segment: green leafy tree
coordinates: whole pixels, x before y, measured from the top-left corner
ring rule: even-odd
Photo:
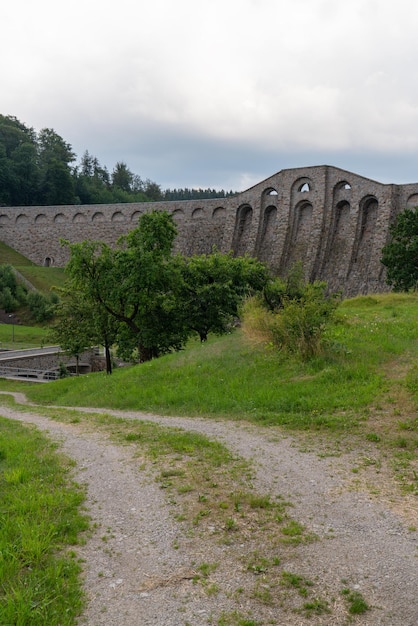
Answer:
[[[11,265],[5,264],[0,264],[0,287],[4,288],[5,287],[9,287],[14,293],[17,287],[17,283],[16,276]]]
[[[49,297],[38,291],[30,291],[27,296],[27,302],[29,310],[34,320],[39,323],[51,320],[54,315],[54,310],[58,300],[58,296],[54,293]]]
[[[164,197],[159,185],[149,179],[143,181],[139,175],[133,173],[123,161],[117,162],[111,176],[106,167],[101,166],[97,158],[85,151],[78,166],[72,165],[76,157],[70,145],[52,129],[46,127],[37,133],[14,117],[0,115],[0,205],[46,205],[83,203],[81,204],[158,201]]]
[[[19,303],[15,296],[13,295],[12,290],[8,287],[3,287],[0,291],[0,306],[6,313],[10,313],[14,311],[19,307]]]
[[[391,240],[383,247],[381,262],[386,266],[387,272],[387,283],[393,287],[395,291],[404,291],[406,292],[418,289],[418,207],[413,208],[408,208],[399,214],[395,222],[390,228],[390,232]]]
[[[14,181],[12,168],[12,164],[10,160],[7,156],[4,146],[0,144],[0,205],[11,205],[13,196],[13,190],[16,185]]]
[[[37,150],[36,135],[33,129],[27,127],[14,117],[0,115],[0,203],[12,205],[23,205],[32,204],[36,201],[38,191],[39,169],[37,161]]]
[[[0,143],[4,148],[7,157],[11,158],[15,150],[22,144],[27,143],[36,144],[36,136],[35,131],[19,121],[15,116],[5,116],[0,114]]]
[[[52,161],[56,160],[65,164],[68,165],[75,160],[75,155],[70,144],[68,143],[52,129],[48,128],[43,128],[38,135],[38,140],[39,154],[41,162],[47,164]]]
[[[143,185],[143,190],[148,200],[153,201],[158,201],[163,199],[163,196],[160,185],[154,182],[149,179],[147,179]]]
[[[79,360],[82,353],[91,346],[91,336],[89,331],[90,325],[90,321],[87,310],[82,306],[78,306],[78,302],[63,300],[57,307],[55,311],[55,320],[54,324],[51,328],[50,334],[53,342],[58,344],[67,355],[76,359],[76,374],[79,375]]]
[[[71,145],[66,142],[52,129],[45,128],[41,130],[38,136],[38,155],[40,171],[40,203],[50,205],[59,204],[72,204],[75,200],[73,173],[70,165],[75,159],[75,154],[73,153]]]
[[[83,204],[91,204],[110,203],[114,201],[111,189],[110,176],[106,168],[101,166],[97,158],[89,154],[87,150],[83,155],[79,166],[74,169],[74,178],[75,192],[79,201]]]
[[[67,266],[67,271],[71,279],[79,290],[86,294],[87,299],[102,307],[124,327],[121,331],[119,326],[118,344],[125,357],[135,344],[141,362],[174,349],[179,349],[184,343],[187,337],[187,331],[184,327],[183,318],[178,312],[179,305],[176,295],[179,291],[181,280],[181,274],[177,263],[173,262],[171,251],[176,233],[176,229],[171,215],[164,212],[152,212],[141,216],[138,227],[119,240],[117,247],[112,249],[102,242],[93,242],[87,241],[76,244],[64,243],[70,248],[70,260]]]
[[[127,192],[131,192],[132,190],[133,179],[134,175],[129,169],[125,162],[117,162],[112,173],[112,186],[118,188]]]
[[[202,341],[206,339],[209,332],[223,333],[231,328],[231,322],[237,314],[239,302],[249,291],[262,289],[267,279],[267,267],[252,258],[236,258],[216,252],[212,255],[195,256],[190,259],[172,253],[176,230],[171,213],[152,211],[141,216],[138,227],[119,240],[116,247],[112,248],[103,242],[86,241],[81,243],[62,242],[70,249],[70,259],[66,269],[74,293],[80,293],[80,299],[89,303],[92,308],[91,318],[96,319],[97,311],[108,314],[116,323],[118,354],[127,360],[146,361],[171,351],[181,349],[190,335],[197,331]]]
[[[12,161],[14,186],[11,201],[11,205],[30,205],[37,201],[40,178],[40,172],[37,161],[37,151],[35,143],[24,142],[17,147],[14,151]]]
[[[183,284],[182,297],[183,306],[187,316],[186,322],[190,329],[198,334],[202,342],[206,340],[210,332],[221,334],[228,332],[238,315],[238,308],[243,298],[253,292],[262,290],[268,279],[268,272],[265,265],[250,257],[235,257],[230,254],[223,254],[215,250],[209,255],[198,255],[188,258],[183,258],[182,265]]]
[[[12,266],[5,264],[0,266],[0,308],[2,308],[8,313],[15,311],[20,306],[26,304],[27,294],[27,290],[23,285],[19,284]]]
[[[85,293],[78,291],[72,281],[67,281],[65,287],[60,290],[61,299],[55,310],[55,322],[52,328],[51,335],[52,339],[64,349],[66,353],[76,358],[77,362],[81,353],[87,348],[97,345],[105,346],[106,370],[108,374],[112,374],[112,366],[111,349],[116,339],[117,331],[117,325],[116,320],[94,301],[88,299]]]

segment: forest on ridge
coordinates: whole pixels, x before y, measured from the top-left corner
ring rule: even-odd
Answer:
[[[51,128],[45,128],[37,132],[13,116],[0,114],[0,206],[27,206],[77,204],[107,204],[129,202],[146,202],[219,198],[234,195],[232,191],[209,189],[162,189],[160,184],[131,171],[123,160],[117,162],[111,172],[97,160],[87,149],[78,161],[71,145]]]

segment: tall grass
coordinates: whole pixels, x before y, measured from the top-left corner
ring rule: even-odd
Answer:
[[[85,495],[68,477],[69,467],[63,458],[56,453],[55,446],[36,430],[0,417],[0,488],[2,496],[0,506],[0,624],[41,626],[66,625],[73,624],[82,607],[83,597],[79,576],[80,567],[75,558],[67,552],[68,546],[76,544],[79,533],[87,527],[86,518],[78,512]]]
[[[388,295],[353,299],[342,304],[338,321],[327,334],[328,349],[326,355],[303,362],[283,356],[280,352],[255,348],[247,343],[239,331],[225,337],[212,339],[206,343],[191,342],[184,352],[170,355],[138,366],[117,369],[112,376],[96,374],[73,379],[66,379],[27,390],[31,399],[41,403],[76,406],[80,405],[152,411],[167,415],[218,416],[305,428],[330,426],[344,428],[350,425],[352,416],[357,415],[383,392],[386,384],[385,369],[392,360],[409,362],[417,353],[418,340],[417,295]]]

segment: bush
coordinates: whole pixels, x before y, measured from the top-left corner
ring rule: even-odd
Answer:
[[[281,311],[276,314],[276,322],[272,329],[274,344],[279,348],[291,353],[295,353],[306,359],[319,354],[322,350],[324,330],[328,322],[332,320],[337,306],[337,301],[335,297],[327,297],[325,293],[326,285],[322,283],[313,283],[306,286],[304,297],[298,300],[285,299]]]
[[[265,286],[263,294],[265,302],[270,310],[275,311],[283,307],[285,302],[290,300],[295,301],[300,301],[303,297],[305,293],[306,283],[304,276],[303,266],[301,262],[296,262],[292,267],[285,278],[276,278],[272,280]]]
[[[39,323],[52,319],[54,312],[54,306],[56,302],[57,295],[55,294],[49,298],[45,296],[42,293],[35,291],[28,293],[27,300],[29,310],[35,321]]]
[[[6,288],[6,287],[10,288],[11,292],[14,293],[17,284],[16,277],[13,270],[12,266],[8,265],[0,265],[0,284],[1,288]]]
[[[253,298],[247,301],[243,308],[243,330],[251,340],[268,344],[284,352],[297,355],[304,359],[308,359],[319,354],[322,350],[325,327],[333,320],[338,303],[338,294],[328,296],[326,292],[327,287],[326,283],[320,282],[309,283],[304,281],[298,266],[286,280],[278,279],[272,281],[266,290],[264,298]]]
[[[20,306],[26,303],[26,297],[27,289],[22,285],[18,284],[15,274],[11,265],[0,265],[0,308],[2,308],[8,313],[15,311]]]
[[[381,263],[387,267],[387,283],[393,287],[395,291],[411,291],[418,290],[418,207],[411,209],[406,209],[398,215],[396,221],[390,228],[391,241],[385,245],[382,251]]]
[[[10,313],[14,311],[18,308],[19,304],[18,300],[14,296],[10,287],[7,286],[2,289],[0,293],[0,308],[4,309],[6,313]]]

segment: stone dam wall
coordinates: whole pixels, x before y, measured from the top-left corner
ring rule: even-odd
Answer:
[[[283,275],[298,259],[302,262],[307,280],[326,280],[331,291],[341,290],[346,296],[387,291],[384,268],[380,262],[382,248],[388,240],[390,224],[405,207],[418,205],[418,183],[401,185],[383,184],[331,166],[316,166],[282,170],[245,191],[227,199],[146,203],[26,207],[0,207],[0,239],[39,265],[64,266],[68,260],[67,250],[60,245],[60,238],[75,242],[91,239],[114,244],[119,237],[135,227],[141,214],[155,209],[172,212],[178,230],[175,249],[187,255],[210,253],[214,245],[222,252],[254,256],[268,264],[274,274]]]

